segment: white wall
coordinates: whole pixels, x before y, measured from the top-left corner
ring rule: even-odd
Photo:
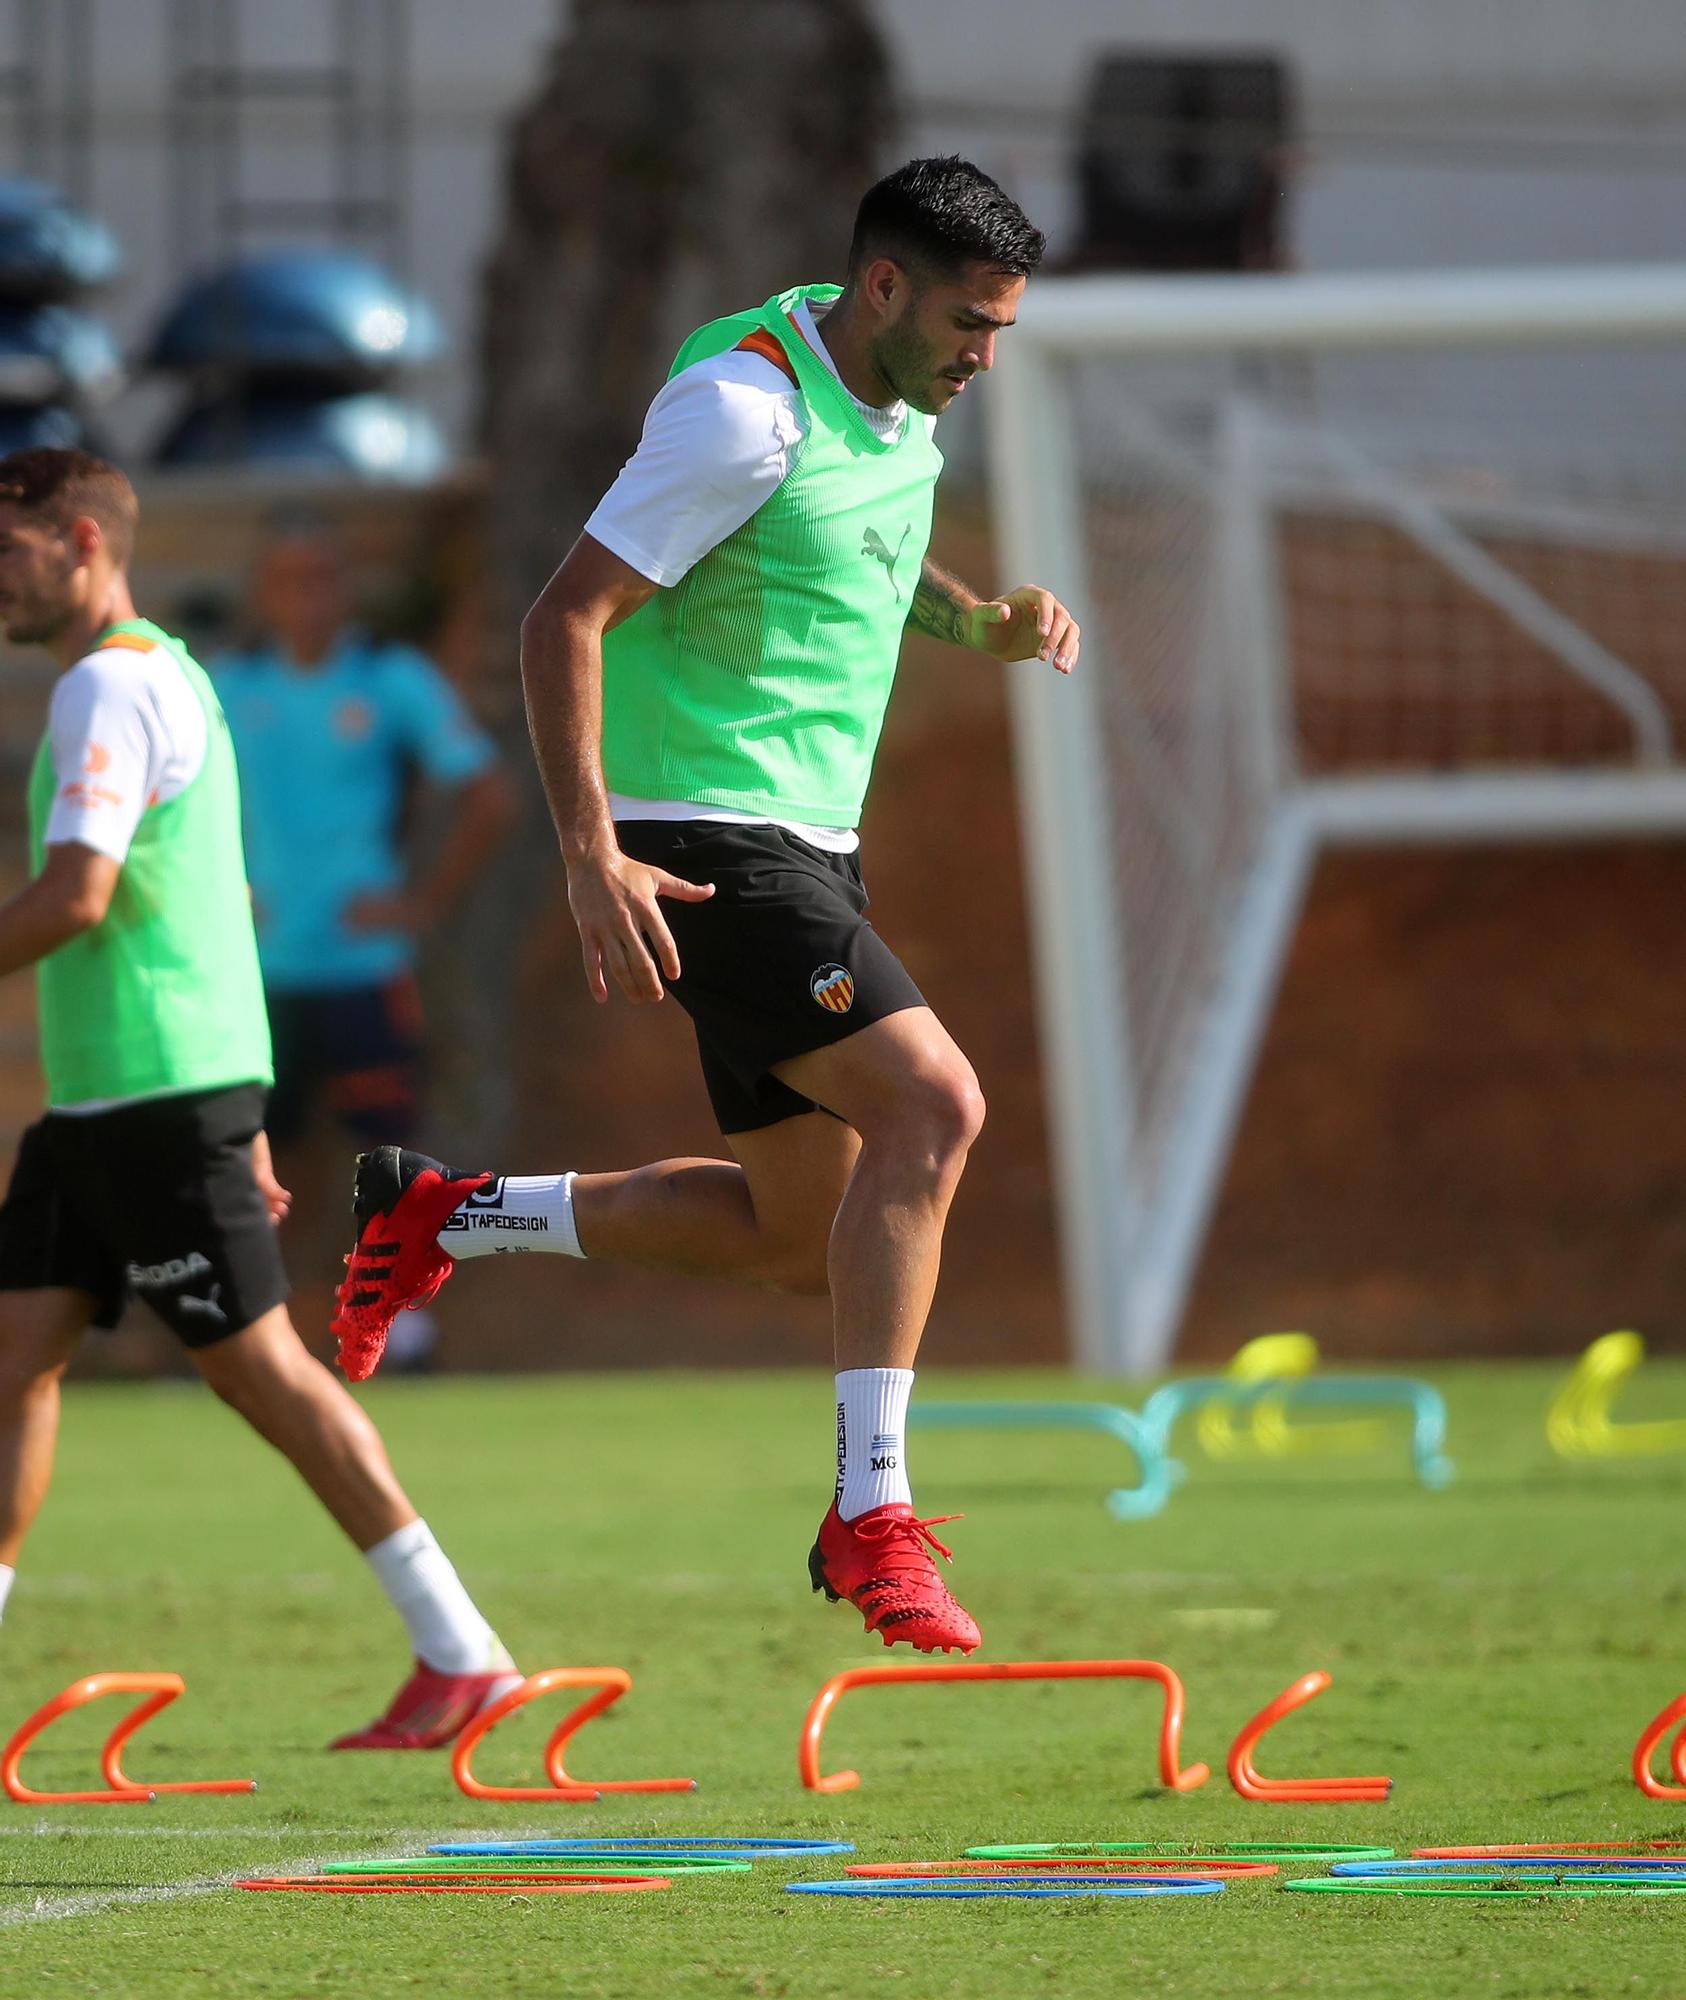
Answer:
[[[1042,0],[875,0],[900,76],[906,151],[962,148],[1004,178],[1058,243],[1071,225],[1069,164],[1084,77],[1097,51],[1123,46],[1275,48],[1288,54],[1302,82],[1308,145],[1291,230],[1301,263],[1316,268],[1680,255],[1686,199],[1686,0]],[[565,13],[565,0],[411,0],[413,153],[411,168],[413,276],[445,317],[455,356],[426,393],[460,442],[472,409],[477,276],[495,222],[503,126],[527,93]],[[165,148],[167,0],[95,0],[98,127],[93,196],[129,248],[131,274],[110,309],[124,336],[137,344],[179,281],[171,266]],[[301,63],[325,51],[325,0],[244,0],[253,55]],[[268,120],[273,140],[254,161],[267,185],[295,191],[325,184],[321,138],[297,118]],[[138,435],[154,414],[144,396],[132,399],[129,424]]]
[[[1017,0],[878,0],[875,10],[896,51],[902,75],[925,98],[1018,102],[1029,119],[1056,112],[1071,101],[1078,78],[1097,49],[1127,45],[1174,48],[1241,47],[1281,49],[1292,57],[1312,98],[1332,107],[1343,99],[1567,96],[1584,103],[1615,97],[1679,104],[1686,84],[1686,32],[1679,0],[1048,0],[1033,8]]]
[[[1291,230],[1299,260],[1312,269],[1679,255],[1686,238],[1686,4],[1681,0],[1269,0],[1058,0],[1038,11],[1003,0],[880,0],[879,9],[913,113],[912,142],[967,151],[1011,186],[1059,245],[1072,224],[1071,156],[1087,73],[1100,52],[1118,49],[1256,49],[1284,54],[1298,83],[1304,141]]]

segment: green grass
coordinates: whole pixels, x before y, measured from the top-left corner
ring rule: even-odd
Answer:
[[[965,1996],[1262,1995],[1606,1996],[1686,1994],[1686,1910],[1671,1902],[1468,1904],[1285,1896],[1268,1880],[1177,1903],[872,1905],[787,1897],[781,1884],[821,1866],[762,1862],[752,1876],[678,1878],[669,1893],[594,1899],[256,1897],[217,1886],[150,1900],[136,1891],[422,1847],[462,1833],[731,1833],[853,1838],[861,1859],[950,1857],[972,1842],[1062,1838],[1340,1839],[1394,1844],[1683,1835],[1686,1810],[1642,1800],[1626,1774],[1634,1736],[1686,1679],[1686,1459],[1568,1469],[1546,1453],[1540,1418],[1556,1371],[1518,1367],[1444,1372],[1458,1483],[1435,1496],[1408,1483],[1403,1445],[1371,1461],[1194,1468],[1159,1520],[1119,1525],[1099,1503],[1120,1472],[1117,1447],[1075,1434],[916,1433],[917,1491],[931,1509],[962,1509],[955,1579],[995,1658],[1142,1656],[1170,1662],[1189,1690],[1185,1752],[1219,1774],[1186,1798],[1154,1788],[1155,1695],[1137,1683],[857,1691],[838,1706],[826,1766],[858,1765],[861,1790],[821,1799],[796,1783],[797,1728],[815,1688],[839,1668],[885,1657],[847,1610],[810,1598],[802,1562],[826,1493],[831,1414],[822,1377],[677,1375],[390,1385],[368,1396],[415,1496],[524,1665],[619,1663],[635,1675],[633,1694],[579,1738],[572,1762],[581,1775],[695,1774],[697,1794],[551,1807],[474,1805],[455,1794],[442,1756],[325,1756],[324,1740],[379,1708],[405,1665],[400,1633],[362,1570],[290,1475],[202,1392],[175,1386],[78,1389],[68,1396],[59,1474],[0,1635],[0,1729],[85,1671],[152,1666],[182,1671],[190,1692],[132,1748],[135,1776],[257,1775],[258,1796],[40,1811],[0,1803],[0,1994],[373,1996],[449,1992],[528,1996]],[[1239,1801],[1222,1777],[1223,1752],[1243,1718],[1315,1665],[1335,1684],[1260,1750],[1264,1771],[1391,1772],[1397,1792],[1386,1806],[1268,1807]],[[41,1783],[91,1783],[101,1716],[65,1721],[25,1767]],[[931,1375],[925,1394],[1109,1394],[1064,1376]],[[488,1774],[535,1779],[541,1726],[510,1724],[487,1748]],[[1686,1366],[1651,1366],[1659,1410],[1686,1410]]]

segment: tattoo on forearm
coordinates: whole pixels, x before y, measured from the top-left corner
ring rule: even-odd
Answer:
[[[964,645],[967,641],[971,611],[976,600],[963,584],[926,558],[913,595],[908,622],[915,629],[946,642]]]

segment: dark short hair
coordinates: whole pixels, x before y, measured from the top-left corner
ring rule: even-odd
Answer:
[[[66,529],[79,517],[96,520],[118,567],[126,565],[132,552],[138,516],[138,501],[129,479],[119,468],[87,451],[75,448],[31,447],[0,457],[0,501]]]
[[[914,159],[874,184],[860,202],[848,262],[853,275],[875,256],[888,256],[899,262],[952,273],[969,262],[981,261],[1013,274],[1027,276],[1039,266],[1045,247],[1044,234],[1033,226],[1017,203],[988,174],[958,155]]]

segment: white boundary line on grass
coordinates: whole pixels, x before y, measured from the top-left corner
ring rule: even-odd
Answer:
[[[99,1823],[63,1823],[42,1819],[30,1825],[0,1825],[0,1837],[39,1837],[52,1834],[142,1838],[365,1839],[370,1828],[227,1826],[171,1827],[148,1825],[114,1827]],[[385,1836],[394,1840],[435,1838],[436,1828],[394,1828]],[[501,1836],[495,1829],[462,1833],[462,1840],[494,1839]]]
[[[246,1868],[208,1877],[188,1878],[180,1881],[52,1898],[38,1896],[31,1906],[0,1910],[0,1928],[76,1918],[116,1907],[189,1899],[225,1891],[242,1875],[250,1872],[255,1863]],[[341,1854],[300,1856],[286,1864],[292,1872],[319,1868],[324,1861],[350,1859],[377,1860],[385,1857],[378,1852],[350,1857]],[[456,1837],[471,1839],[486,1837],[525,1838],[542,1837],[545,1829],[529,1827],[499,1830],[496,1836],[470,1832]],[[438,1836],[439,1828],[394,1830],[386,1837],[388,1841]],[[315,1829],[314,1838],[334,1837]]]
[[[112,1907],[191,1898],[227,1889],[237,1877],[233,1872],[221,1876],[50,1899],[38,1896],[32,1906],[0,1911],[0,1928],[79,1917]]]

